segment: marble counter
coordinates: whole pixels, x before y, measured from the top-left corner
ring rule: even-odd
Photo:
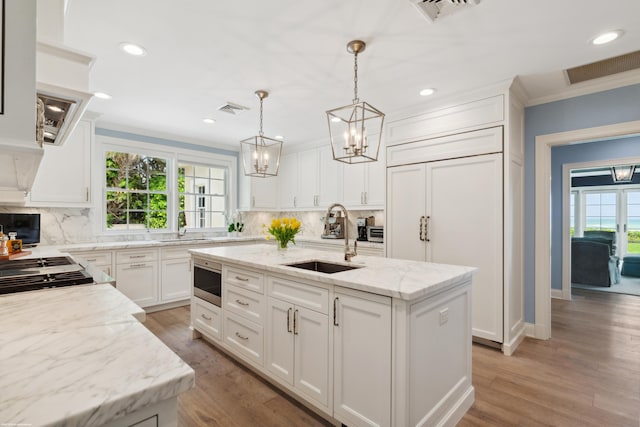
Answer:
[[[109,284],[50,289],[0,296],[0,422],[10,425],[61,426],[98,426],[153,404],[176,396],[194,386],[194,371],[139,322],[144,319],[144,311]]]
[[[434,294],[471,279],[474,267],[441,264],[359,255],[353,258],[350,263],[345,263],[343,254],[326,251],[291,247],[285,251],[278,251],[273,245],[263,244],[195,249],[189,250],[193,255],[225,263],[230,263],[267,272],[285,274],[291,277],[313,280],[405,300],[410,300]],[[318,260],[361,267],[356,269],[330,274],[322,273],[291,267],[284,264],[304,262]]]
[[[251,242],[265,238],[260,236],[219,237],[201,238],[193,239],[186,236],[179,239],[155,240],[122,241],[116,242],[103,242],[81,243],[58,246],[54,247],[61,252],[81,252],[97,250],[111,250],[134,249],[160,247],[167,247],[187,245],[203,245],[221,243],[244,242]]]

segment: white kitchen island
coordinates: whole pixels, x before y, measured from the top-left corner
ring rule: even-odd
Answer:
[[[177,426],[177,394],[194,387],[194,371],[139,322],[145,320],[145,312],[112,286],[107,284],[65,287],[0,296],[0,421],[2,425],[109,427],[134,426]]]
[[[190,250],[194,258],[220,263],[222,268],[222,300],[221,308],[193,296],[191,313],[194,336],[202,336],[246,364],[256,372],[330,420],[350,426],[454,426],[474,402],[474,391],[471,381],[471,283],[474,268],[358,255],[346,264],[342,254],[293,247],[281,252],[272,245],[260,245]],[[330,274],[287,266],[314,260],[360,268]]]

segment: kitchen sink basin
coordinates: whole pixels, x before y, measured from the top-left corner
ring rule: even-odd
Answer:
[[[157,241],[162,243],[183,242],[195,242],[212,240],[209,238],[175,238],[171,239],[157,240]]]
[[[329,274],[351,270],[361,268],[361,266],[352,266],[327,262],[323,261],[315,260],[301,263],[286,264],[287,266],[313,271]]]

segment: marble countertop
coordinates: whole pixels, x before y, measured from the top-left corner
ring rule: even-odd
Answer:
[[[149,405],[175,396],[194,386],[194,371],[138,321],[144,319],[144,311],[111,285],[103,284],[50,289],[0,296],[0,422],[9,425],[66,426],[98,426]]]
[[[189,250],[193,255],[229,264],[233,264],[273,273],[285,274],[294,278],[313,280],[405,300],[412,300],[437,293],[471,279],[475,267],[470,267],[358,255],[349,263],[345,262],[343,254],[326,251],[292,247],[284,251],[278,251],[273,245],[263,244],[195,249]],[[304,262],[316,260],[361,267],[356,269],[330,274],[315,272],[288,266],[284,264]]]

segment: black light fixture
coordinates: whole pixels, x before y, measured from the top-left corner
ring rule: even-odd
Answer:
[[[627,183],[632,182],[635,169],[635,165],[619,165],[611,167],[611,171],[612,177],[614,182],[619,183]]]

